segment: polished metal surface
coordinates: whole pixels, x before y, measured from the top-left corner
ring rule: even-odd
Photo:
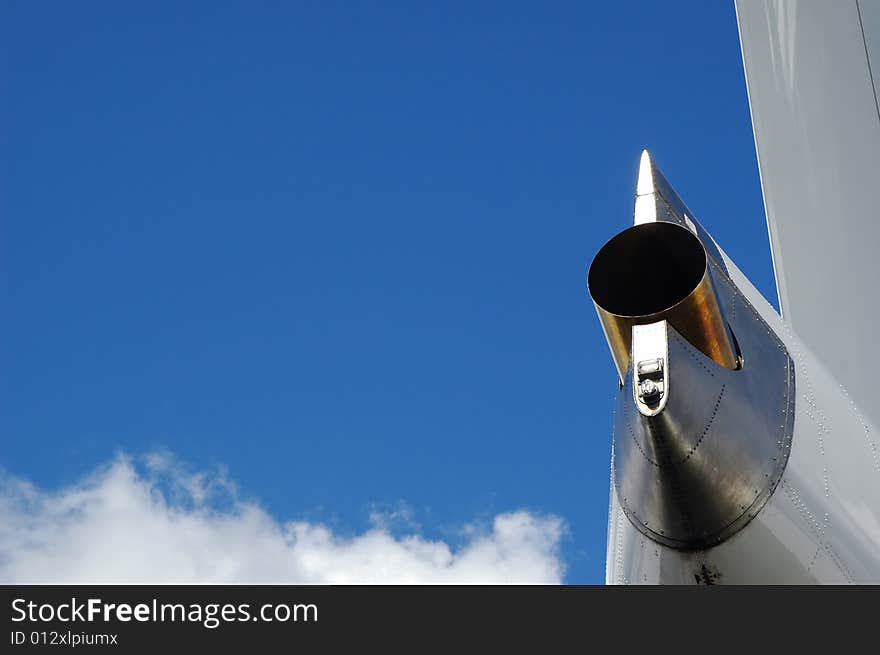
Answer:
[[[660,221],[675,223],[687,228],[697,236],[705,249],[718,265],[725,270],[725,264],[718,247],[710,235],[699,222],[692,211],[688,208],[658,167],[648,151],[644,150],[641,154],[634,212],[634,225]]]
[[[669,380],[667,375],[668,357],[668,321],[662,320],[655,323],[644,325],[635,325],[632,329],[632,362],[634,401],[639,412],[647,416],[657,415],[665,408],[669,393]]]
[[[698,237],[689,228],[667,221],[659,221],[636,225],[620,233],[606,243],[595,256],[588,272],[588,287],[622,381],[630,364],[633,326],[650,324],[666,319],[691,345],[720,365],[733,370],[738,366],[737,355],[717,298],[710,265],[711,258]]]
[[[674,548],[689,550],[706,548],[722,542],[746,525],[763,507],[782,475],[791,445],[794,410],[794,368],[786,348],[721,269],[710,260],[723,312],[728,318],[744,362],[739,371],[719,365],[686,340],[670,321],[668,329],[668,395],[665,408],[654,416],[645,416],[634,401],[634,374],[629,371],[617,396],[614,431],[614,478],[618,502],[633,525],[651,539]]]
[[[880,584],[880,428],[718,246],[709,250],[714,277],[722,309],[744,354],[741,371],[728,371],[688,348],[680,337],[670,337],[663,377],[668,405],[653,420],[644,417],[633,382],[639,371],[623,375],[629,382],[616,399],[630,420],[622,422],[618,408],[611,466],[606,576],[610,584]],[[664,179],[646,151],[642,156],[634,215],[635,224],[668,220],[686,226],[708,244],[706,233],[685,208],[673,216],[655,185]],[[664,351],[654,341],[660,330],[642,333],[646,326],[636,328],[632,349],[636,365]],[[778,463],[782,471],[772,467],[772,441],[760,430],[779,409]],[[759,342],[758,355],[739,325],[746,307],[755,312],[753,340]],[[706,526],[725,524],[724,514],[733,519],[713,535],[695,536],[695,518]],[[766,369],[766,377],[739,389],[740,375],[756,377],[755,359]],[[653,511],[659,520],[648,525],[637,518],[640,505],[645,516]],[[704,406],[720,402],[714,420]],[[642,430],[648,420],[668,430]],[[774,366],[772,351],[775,336],[778,348]],[[778,380],[781,372],[788,375],[788,386]],[[666,534],[668,524],[682,532]],[[623,429],[636,424],[632,437]],[[703,423],[697,433],[688,426]],[[658,324],[673,334],[668,322]],[[647,456],[659,465],[645,465]],[[852,325],[843,329],[849,339]],[[735,290],[735,303],[727,300]],[[667,415],[666,424],[655,420]]]
[[[673,549],[645,536],[627,518],[620,505],[613,481],[610,494],[606,570],[606,582],[617,584],[880,584],[880,428],[872,423],[772,307],[728,257],[724,255],[732,281],[772,329],[784,342],[794,364],[797,390],[792,447],[781,480],[761,511],[739,532],[715,546],[702,550]]]

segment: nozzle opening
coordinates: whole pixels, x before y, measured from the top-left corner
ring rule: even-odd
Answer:
[[[671,222],[652,222],[634,226],[625,230],[606,243],[595,256],[588,272],[588,285],[591,296],[598,306],[608,313],[623,317],[638,317],[656,314],[671,308],[689,296],[699,285],[706,271],[707,259],[705,250],[699,239],[687,229]]]

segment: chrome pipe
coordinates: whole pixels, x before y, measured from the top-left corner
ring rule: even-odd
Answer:
[[[588,275],[588,287],[622,382],[630,365],[633,326],[651,324],[665,319],[692,345],[719,365],[729,369],[738,369],[739,358],[725,318],[720,307],[709,266],[709,258],[701,240],[685,227],[669,222],[651,222],[630,227],[609,240],[598,252],[591,263]]]

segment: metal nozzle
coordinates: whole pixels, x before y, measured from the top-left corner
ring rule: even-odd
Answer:
[[[588,286],[621,380],[625,377],[631,358],[632,327],[666,320],[692,345],[721,366],[730,369],[738,368],[738,356],[714,290],[706,251],[700,240],[686,228],[670,222],[652,222],[633,226],[616,235],[598,251],[589,269]]]
[[[673,548],[692,551],[712,547],[735,534],[752,520],[767,502],[780,480],[787,461],[793,433],[795,388],[794,365],[783,343],[758,314],[727,273],[724,259],[711,237],[696,220],[645,152],[641,159],[634,217],[636,225],[613,237],[596,255],[589,270],[589,289],[620,376],[615,413],[612,477],[617,502],[634,527],[649,539]],[[741,366],[740,347],[748,360]]]

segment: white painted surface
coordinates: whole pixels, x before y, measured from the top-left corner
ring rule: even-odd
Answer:
[[[872,370],[880,313],[878,286],[880,279],[880,213],[876,200],[880,182],[880,120],[874,82],[880,75],[880,2],[871,0],[735,0],[753,124],[782,315],[876,424],[880,423],[880,399]]]

